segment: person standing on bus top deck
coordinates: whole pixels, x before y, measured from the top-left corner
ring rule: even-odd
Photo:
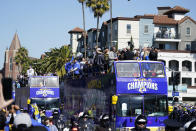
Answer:
[[[72,63],[74,59],[73,55],[72,58],[69,62],[65,63],[65,69],[68,76],[72,68]],[[67,60],[68,62],[68,59]]]
[[[150,129],[146,128],[147,123],[147,119],[144,115],[140,114],[142,115],[138,115],[135,120],[135,128],[131,129],[131,131],[150,131]]]
[[[145,50],[144,53],[142,60],[150,60],[149,57],[149,51],[147,50]]]
[[[111,67],[113,64],[114,61],[118,60],[117,53],[116,53],[116,48],[114,46],[113,47],[111,47],[111,50],[109,51],[109,66]],[[113,68],[112,68],[113,69]],[[112,71],[113,71],[113,70]]]
[[[28,78],[35,75],[35,72],[33,68],[32,67],[31,65],[30,67],[27,71],[27,74]]]
[[[158,53],[158,52],[157,48],[152,47],[149,54],[149,59],[153,61],[157,61]]]
[[[80,75],[80,64],[76,58],[74,60],[73,69],[70,71],[75,73],[73,74],[75,75]]]
[[[126,50],[124,60],[133,60],[134,58],[134,53],[130,50],[130,46],[127,46],[126,48],[127,52]]]

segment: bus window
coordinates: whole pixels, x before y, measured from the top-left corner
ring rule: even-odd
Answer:
[[[118,77],[140,77],[140,73],[139,64],[137,63],[120,63],[122,62],[116,64],[117,76]]]
[[[59,85],[58,77],[47,77],[43,80],[45,80],[45,86],[48,87],[58,87]]]
[[[160,78],[158,77],[162,78],[160,77],[165,77],[164,68],[163,64],[159,63],[149,63],[151,62],[148,63],[146,62],[141,64],[143,75],[144,77],[149,78]]]
[[[32,77],[30,80],[30,87],[42,87],[43,85],[43,78],[39,77]]]
[[[141,96],[125,95],[121,96],[118,97],[117,110],[117,115],[119,116],[128,117],[132,116],[132,117],[142,113],[143,111],[143,97]]]
[[[144,114],[147,116],[166,116],[167,114],[167,105],[166,100],[167,102],[166,96],[162,95],[147,95],[145,96],[144,97]]]

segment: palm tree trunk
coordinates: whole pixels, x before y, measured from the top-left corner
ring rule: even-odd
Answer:
[[[96,39],[96,44],[98,47],[98,34],[99,22],[99,14],[97,17],[97,26]]]
[[[110,36],[111,34],[110,38],[109,49],[109,51],[112,46],[112,0],[110,0]]]
[[[85,60],[86,58],[86,36],[85,23],[85,17],[84,6],[84,2],[82,2],[82,6],[83,18],[83,23],[84,37],[84,48],[85,52],[84,50],[85,55],[84,53]]]

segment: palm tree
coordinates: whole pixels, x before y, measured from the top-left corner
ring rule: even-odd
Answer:
[[[78,0],[78,2],[82,4],[82,9],[83,19],[83,23],[84,37],[84,44],[85,54],[84,55],[86,59],[86,36],[85,23],[85,17],[84,6],[84,2],[87,0]]]
[[[64,65],[65,65],[66,62],[70,59],[72,54],[70,48],[69,50],[69,46],[62,46],[60,49],[56,48],[51,49],[51,51],[49,52],[45,52],[45,56],[43,60],[42,61],[42,65],[41,70],[46,73],[57,73],[57,75],[61,77],[65,75],[66,74]]]
[[[15,61],[16,63],[19,67],[19,73],[25,75],[27,70],[28,69],[30,60],[28,56],[28,50],[26,48],[22,47],[17,51],[15,58]]]
[[[102,17],[102,16],[105,12],[109,10],[109,0],[87,0],[86,5],[91,8],[94,14],[94,17],[97,18],[97,25],[96,40],[96,44],[98,47],[98,36],[99,22],[99,18]]]

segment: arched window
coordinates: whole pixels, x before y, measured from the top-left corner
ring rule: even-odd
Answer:
[[[196,71],[196,61],[194,65],[195,67],[195,73]]]
[[[12,71],[13,69],[13,62],[12,57],[10,57],[9,62],[9,70]]]
[[[186,60],[182,62],[182,71],[192,71],[192,63],[193,62],[189,61]]]
[[[176,71],[179,71],[179,62],[176,60],[172,60],[170,61],[169,62],[169,69]]]

